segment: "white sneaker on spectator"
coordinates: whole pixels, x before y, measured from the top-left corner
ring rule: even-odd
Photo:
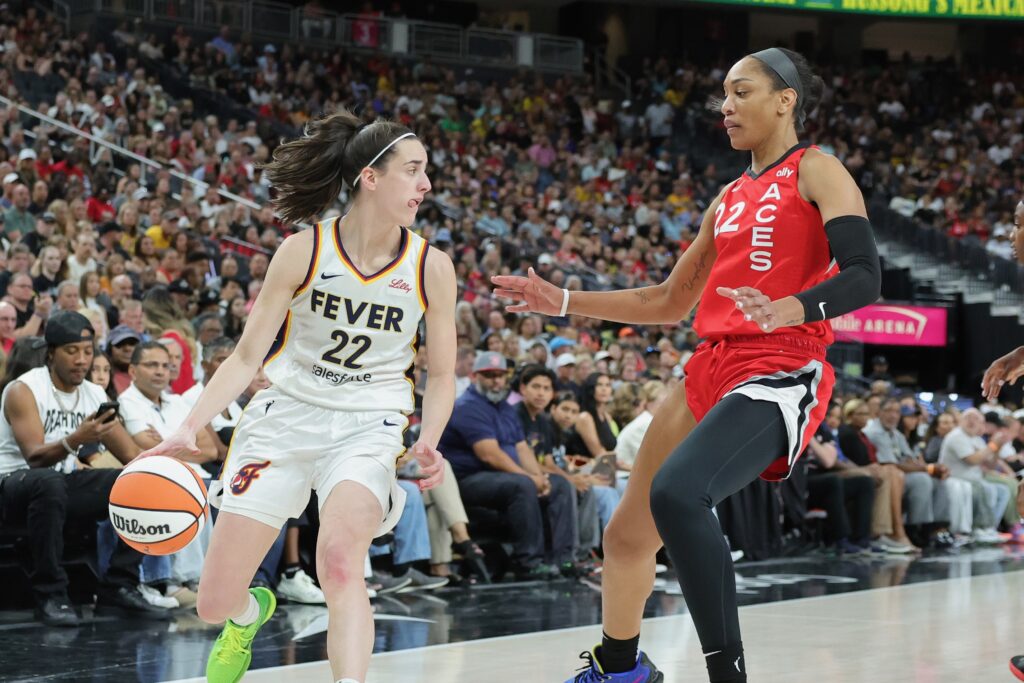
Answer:
[[[292,602],[307,604],[325,604],[326,602],[323,592],[303,570],[299,569],[291,579],[282,574],[277,585],[276,593],[280,597]]]
[[[877,539],[877,543],[888,553],[899,554],[904,554],[914,552],[914,547],[909,544],[897,541],[887,536],[882,535]]]
[[[194,607],[197,601],[197,593],[187,586],[182,586],[171,584],[167,586],[166,597],[174,600],[182,607]]]
[[[1005,543],[1006,539],[1002,538],[994,528],[981,528],[975,530],[972,534],[972,539],[975,543],[988,544],[992,544],[992,545]]]
[[[156,607],[167,609],[175,609],[181,606],[175,598],[163,596],[159,591],[152,587],[141,583],[138,588],[139,592],[148,603]]]

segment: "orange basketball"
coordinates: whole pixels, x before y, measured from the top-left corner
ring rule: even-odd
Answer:
[[[130,546],[147,555],[167,555],[179,551],[194,539],[207,523],[209,514],[206,488],[200,476],[191,468],[175,458],[163,456],[151,456],[131,463],[123,469],[112,488],[109,499],[109,517],[118,535]]]

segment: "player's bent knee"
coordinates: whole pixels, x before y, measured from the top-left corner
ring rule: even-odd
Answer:
[[[357,553],[355,549],[356,543],[348,542],[343,538],[329,541],[319,550],[318,577],[325,594],[330,594],[355,584],[363,586],[364,563],[363,558],[365,551]]]

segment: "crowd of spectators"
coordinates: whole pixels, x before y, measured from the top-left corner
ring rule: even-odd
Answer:
[[[111,35],[66,35],[52,16],[0,8],[0,91],[55,119],[154,161],[158,169],[132,161],[71,132],[6,109],[0,111],[3,248],[0,278],[0,337],[5,355],[35,343],[56,311],[79,311],[95,328],[99,350],[92,378],[122,403],[125,426],[140,449],[167,433],[240,336],[275,249],[295,227],[274,218],[260,165],[273,151],[267,120],[299,129],[309,118],[343,105],[370,118],[388,115],[415,128],[430,152],[433,193],[412,227],[453,257],[461,290],[457,308],[459,405],[440,445],[451,465],[450,487],[421,497],[408,469],[409,503],[398,530],[371,554],[392,554],[392,572],[368,579],[372,591],[491,579],[482,549],[473,539],[477,532],[510,541],[509,570],[521,579],[588,573],[652,414],[682,380],[685,363],[699,341],[690,326],[625,327],[574,316],[559,318],[507,314],[491,294],[490,275],[525,272],[527,266],[567,289],[639,286],[663,281],[698,230],[703,211],[736,157],[716,156],[726,144],[707,100],[719,91],[725,67],[658,60],[643,64],[629,101],[610,100],[584,79],[512,75],[500,80],[479,80],[473,70],[287,45],[258,45],[224,30],[206,43],[180,29],[165,40],[124,25]],[[828,420],[809,450],[802,505],[828,510],[823,539],[834,551],[911,553],[919,547],[1001,542],[1021,532],[1011,515],[1024,446],[1015,405],[935,415],[880,377],[864,394],[835,396]],[[826,97],[808,124],[808,138],[843,159],[865,191],[953,236],[990,240],[992,252],[1005,257],[1009,210],[1024,193],[1024,84],[1019,75],[979,72],[969,79],[954,65],[902,63],[881,70],[825,67]],[[302,569],[299,537],[317,521],[304,518],[285,530],[256,580],[283,584],[297,596],[315,601],[317,587]],[[250,121],[225,120],[168,95],[147,63],[167,62],[184,78],[252,110]],[[192,601],[201,554],[142,566],[152,604]],[[258,377],[245,395],[210,427],[200,467],[207,478],[218,470],[244,402],[266,382]],[[718,136],[724,142],[707,145],[699,164],[689,143]],[[139,416],[155,404],[169,422],[158,425]],[[454,551],[471,569],[465,577],[448,569]],[[416,368],[420,388],[425,377],[423,353]],[[98,466],[106,454],[98,448],[87,460]],[[247,200],[228,201],[218,188]]]

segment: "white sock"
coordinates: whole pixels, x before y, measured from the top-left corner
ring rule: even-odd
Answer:
[[[249,600],[246,609],[238,616],[230,619],[234,624],[240,626],[247,626],[256,622],[260,615],[260,605],[253,595],[249,592],[248,596]]]

